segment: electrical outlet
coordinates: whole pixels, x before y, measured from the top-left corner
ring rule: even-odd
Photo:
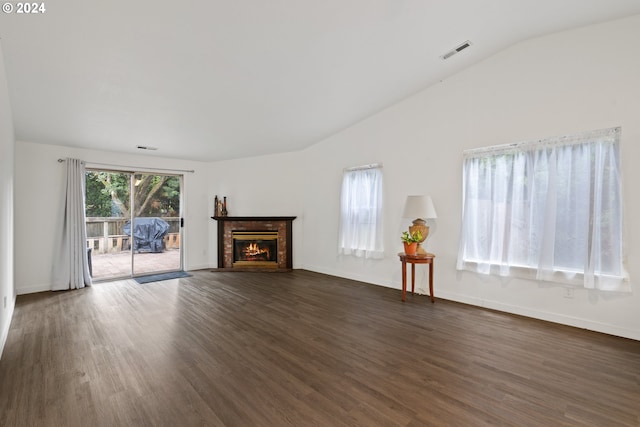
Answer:
[[[565,287],[563,297],[568,299],[572,299],[574,296],[574,289],[570,287]]]

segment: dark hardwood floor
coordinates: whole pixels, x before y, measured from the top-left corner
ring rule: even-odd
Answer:
[[[529,426],[640,426],[640,342],[444,301],[431,304],[427,296],[408,296],[406,304],[400,301],[400,291],[298,270],[288,273],[234,273],[199,271],[189,278],[140,285],[131,280],[98,284],[84,290],[19,296],[0,368],[0,426],[481,426],[488,425]]]

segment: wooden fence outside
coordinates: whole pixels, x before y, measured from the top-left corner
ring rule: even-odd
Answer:
[[[129,221],[125,219],[117,217],[88,217],[86,220],[87,232],[87,248],[91,248],[94,254],[116,253],[129,250],[131,245],[131,237],[122,232],[122,227]],[[165,249],[180,249],[180,218],[176,217],[164,217],[163,220],[170,224],[169,232],[164,237]]]

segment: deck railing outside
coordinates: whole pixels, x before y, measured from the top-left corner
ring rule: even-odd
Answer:
[[[117,217],[86,217],[87,239],[87,248],[91,248],[94,254],[112,253],[116,253],[130,250],[131,237],[122,232],[122,228],[128,221],[128,219]],[[180,229],[179,231],[180,218],[176,217],[163,217],[162,219],[169,224],[169,231],[164,237],[165,249],[176,249],[180,248]]]

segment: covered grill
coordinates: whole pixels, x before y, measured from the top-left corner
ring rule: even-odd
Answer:
[[[163,252],[165,248],[164,241],[164,237],[167,233],[169,229],[169,224],[161,218],[155,217],[140,217],[133,220],[133,247],[134,251],[143,252]],[[123,227],[123,232],[131,237],[131,222],[127,222]]]

